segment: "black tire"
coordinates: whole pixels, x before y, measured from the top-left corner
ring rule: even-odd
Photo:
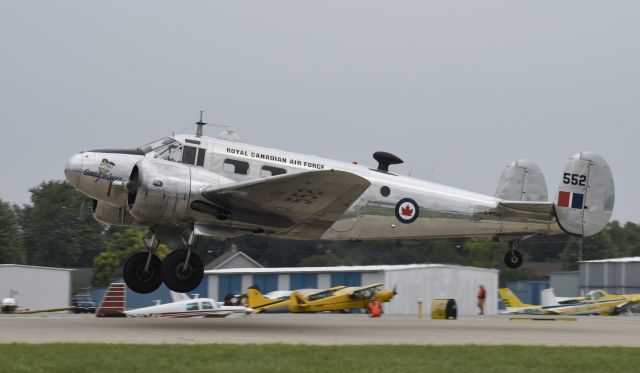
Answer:
[[[202,261],[199,256],[192,252],[185,272],[183,267],[187,254],[187,250],[181,249],[172,252],[166,257],[162,265],[162,278],[166,286],[172,291],[180,293],[186,293],[196,288],[201,282],[204,276],[204,266]]]
[[[162,264],[158,256],[152,255],[148,272],[144,272],[148,256],[148,252],[138,252],[129,257],[124,266],[123,271],[123,278],[127,286],[136,293],[146,294],[154,291],[159,288],[162,282],[161,268]]]
[[[519,268],[523,263],[523,258],[522,254],[518,251],[514,250],[509,250],[506,254],[504,258],[504,262],[507,267],[513,269]]]

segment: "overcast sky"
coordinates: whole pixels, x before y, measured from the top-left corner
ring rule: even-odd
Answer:
[[[97,148],[138,146],[172,133],[193,132],[198,111],[204,109],[206,121],[229,125],[248,143],[373,165],[372,152],[383,149],[404,158],[406,165],[395,169],[407,174],[412,167],[421,169],[413,174],[437,182],[492,195],[504,166],[515,158],[527,158],[539,164],[547,178],[552,198],[568,157],[582,150],[595,150],[608,160],[615,176],[617,196],[614,219],[640,222],[638,143],[640,112],[640,1],[476,1],[150,1],[49,1],[5,0],[0,3],[0,125],[2,130],[0,199],[19,204],[30,203],[29,188],[49,179],[63,179],[64,162],[77,151]],[[214,136],[221,129],[208,126],[206,133]]]

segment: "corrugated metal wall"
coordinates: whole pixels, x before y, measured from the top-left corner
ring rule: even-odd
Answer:
[[[627,294],[632,293],[640,293],[640,262],[581,262],[580,266],[579,287],[582,294],[595,289],[601,289],[611,293]]]
[[[389,314],[417,314],[418,308],[417,298],[423,299],[425,315],[430,315],[431,302],[435,299],[455,299],[458,306],[458,315],[473,315],[479,312],[476,297],[479,285],[483,285],[487,292],[485,308],[485,314],[490,315],[496,314],[497,310],[498,271],[451,266],[449,267],[385,271],[385,287],[391,288],[397,284],[398,294],[390,303],[384,305],[385,312]]]
[[[8,265],[10,266],[0,266],[0,298],[4,298],[9,297],[11,289],[18,292],[14,297],[20,309],[33,309],[65,307],[69,305],[71,294],[71,271],[67,270],[42,267],[18,266]]]

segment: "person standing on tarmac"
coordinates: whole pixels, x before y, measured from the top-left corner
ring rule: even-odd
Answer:
[[[479,288],[477,296],[478,303],[478,307],[480,310],[479,315],[483,315],[484,313],[484,308],[486,296],[486,291],[483,286],[484,285],[480,285]]]

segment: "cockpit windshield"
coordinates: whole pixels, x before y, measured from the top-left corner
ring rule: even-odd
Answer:
[[[586,299],[590,300],[595,301],[599,299],[605,295],[603,291],[601,290],[594,290],[590,292],[587,295]]]
[[[164,159],[170,161],[180,162],[182,158],[182,154],[183,150],[182,144],[176,140],[172,138],[167,137],[140,147],[140,149],[146,154],[151,152],[155,153],[154,157]]]

